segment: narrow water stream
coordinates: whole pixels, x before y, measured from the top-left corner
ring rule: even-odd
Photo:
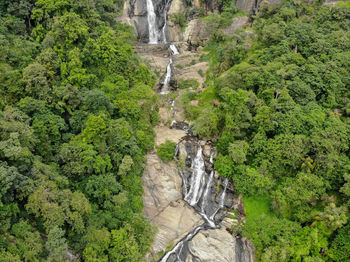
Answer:
[[[190,148],[192,156],[190,156],[191,164],[183,170],[179,170],[179,174],[182,178],[183,193],[184,199],[203,219],[203,223],[193,229],[176,244],[173,249],[166,253],[160,260],[160,262],[182,262],[186,261],[188,250],[188,242],[201,230],[220,228],[220,223],[223,217],[217,219],[217,215],[224,206],[228,181],[227,179],[223,180],[222,190],[218,192],[217,181],[215,181],[213,167],[213,160],[215,152],[213,147],[211,147],[210,159],[204,157],[203,150],[199,140],[195,137],[187,136],[191,138],[187,142],[183,141],[179,143],[186,143],[185,147]],[[167,28],[167,13],[172,0],[165,0],[164,11],[164,24],[160,31],[157,27],[157,19],[154,6],[152,0],[147,0],[147,14],[149,30],[149,44],[169,44],[171,52],[162,88],[160,94],[165,95],[169,93],[169,86],[172,75],[172,69],[173,57],[180,53],[174,44],[168,42],[166,34]],[[174,119],[171,124],[171,128],[176,128],[177,123]],[[186,125],[181,126],[187,132],[190,128]],[[179,145],[177,145],[175,156],[176,157],[179,151]]]
[[[203,154],[203,148],[200,144],[200,141],[194,137],[189,137],[188,141],[181,141],[176,148],[175,153],[175,158],[178,157],[180,144],[182,144],[182,148],[186,148],[190,151],[196,150],[196,151],[192,158],[189,153],[187,157],[191,157],[191,163],[190,167],[185,167],[184,170],[180,170],[179,172],[183,182],[183,190],[184,200],[202,217],[204,222],[200,225],[196,227],[191,231],[176,244],[173,249],[166,253],[160,261],[163,262],[177,262],[186,261],[189,241],[201,230],[216,229],[220,227],[220,223],[224,216],[218,217],[216,216],[224,206],[228,183],[227,179],[222,180],[222,189],[221,193],[217,194],[217,187],[214,175],[214,171],[212,170],[213,158],[215,153],[212,147],[209,162]]]

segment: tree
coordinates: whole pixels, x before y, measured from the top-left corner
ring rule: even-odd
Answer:
[[[214,108],[207,107],[201,112],[199,116],[193,124],[192,123],[191,130],[193,131],[194,135],[197,135],[201,137],[208,137],[213,136],[218,134],[218,129],[219,119],[217,113],[216,113]]]
[[[246,160],[246,155],[248,151],[249,145],[247,142],[238,140],[229,144],[228,151],[230,156],[236,165],[238,165],[243,164]]]
[[[133,262],[139,261],[141,258],[138,248],[139,248],[137,243],[133,235],[125,228],[121,228],[117,230],[113,230],[111,233],[111,249],[109,249],[109,256],[111,260],[111,261],[116,262],[128,261]]]
[[[340,262],[341,261],[348,261],[350,258],[350,236],[349,232],[350,228],[349,224],[344,227],[339,229],[338,230],[334,240],[332,242],[331,247],[327,253],[326,252],[327,256],[328,257],[334,261]]]
[[[46,247],[49,252],[49,261],[60,261],[63,257],[63,255],[67,252],[68,248],[65,237],[64,238],[65,231],[60,228],[55,226],[49,230],[48,238],[46,243]]]
[[[171,140],[166,140],[165,143],[162,144],[158,146],[157,150],[157,154],[163,161],[168,162],[174,158],[175,151],[176,145],[176,143],[169,141]]]
[[[24,81],[26,85],[26,89],[27,93],[37,99],[46,100],[50,100],[51,90],[49,86],[48,78],[47,73],[48,73],[46,68],[38,63],[35,63],[30,65],[23,70],[23,81]]]
[[[234,163],[230,157],[231,156],[226,156],[220,155],[215,159],[214,166],[215,170],[222,176],[228,178],[232,178],[232,177],[234,173]]]
[[[287,178],[272,194],[275,201],[275,208],[281,212],[284,216],[293,218],[301,222],[311,221],[312,217],[311,211],[313,207],[316,203],[325,193],[324,181],[316,175],[303,173],[298,173],[295,179],[291,178]]]

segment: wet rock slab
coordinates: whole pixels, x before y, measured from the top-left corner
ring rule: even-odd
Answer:
[[[165,250],[170,243],[175,243],[193,228],[202,222],[201,217],[190,207],[182,200],[182,181],[175,163],[172,162],[168,164],[159,159],[155,152],[147,154],[147,163],[143,178],[143,183],[144,193],[143,197],[144,203],[144,213],[158,229],[154,242],[151,248],[151,253],[148,257],[149,261],[153,259],[159,251]]]

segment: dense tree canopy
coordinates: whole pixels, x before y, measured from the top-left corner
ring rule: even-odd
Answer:
[[[141,213],[143,208],[141,178],[144,154],[153,147],[154,132],[151,127],[158,121],[156,102],[157,98],[152,90],[155,78],[134,54],[130,44],[134,40],[131,28],[116,22],[116,5],[122,1],[96,0],[69,0],[63,1],[41,0],[5,0],[0,3],[0,226],[0,261],[60,261],[70,247],[86,261],[138,261],[147,251],[152,240],[153,230],[147,220]]]
[[[312,4],[299,1],[284,1],[276,8],[260,4],[260,9],[252,18],[252,25],[229,36],[220,30],[232,21],[232,14],[228,16],[226,12],[210,15],[205,20],[209,29],[214,28],[211,32],[211,38],[206,48],[208,54],[202,59],[208,59],[210,66],[206,81],[207,89],[201,93],[188,92],[186,101],[193,99],[199,100],[199,107],[186,105],[187,116],[193,120],[194,131],[200,136],[215,138],[219,154],[213,166],[221,175],[232,179],[237,191],[247,197],[251,196],[264,198],[268,197],[271,206],[268,214],[253,218],[249,216],[242,233],[251,239],[256,247],[257,259],[263,261],[350,261],[349,238],[349,169],[350,123],[349,119],[350,93],[350,52],[350,8],[347,2],[332,5]]]

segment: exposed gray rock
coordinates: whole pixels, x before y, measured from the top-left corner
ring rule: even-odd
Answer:
[[[189,244],[189,254],[186,262],[194,261],[209,262],[217,262],[221,261],[236,262],[236,256],[235,252],[236,246],[236,239],[228,232],[222,228],[221,229],[202,231],[197,234],[192,240]]]
[[[154,242],[151,248],[151,253],[148,257],[150,260],[154,258],[158,252],[165,250],[168,245],[172,243],[175,243],[193,228],[202,222],[201,217],[190,207],[182,200],[182,182],[175,164],[171,162],[167,164],[160,160],[155,153],[149,153],[147,156],[147,163],[143,178],[143,183],[144,193],[143,197],[144,203],[144,213],[158,229]]]
[[[232,23],[231,25],[223,29],[223,33],[229,36],[233,36],[232,35],[237,29],[242,28],[248,25],[249,19],[247,16],[242,16],[244,17],[239,17],[233,18]]]
[[[146,1],[142,0],[125,0],[123,8],[123,12],[119,20],[120,21],[126,24],[128,24],[134,27],[135,29],[136,34],[137,38],[144,42],[148,42],[148,33],[149,35],[148,29],[147,14],[147,10]]]
[[[193,19],[187,25],[183,34],[183,40],[189,44],[189,45],[196,46],[202,45],[207,41],[209,40],[210,35],[203,21],[199,19]]]
[[[256,0],[236,0],[236,4],[237,8],[246,12],[249,14],[252,14],[254,11],[256,7]]]
[[[267,5],[269,5],[275,7],[280,3],[281,3],[282,0],[237,0],[236,3],[236,5],[239,9],[244,11],[248,13],[248,14],[252,14],[262,6]]]

